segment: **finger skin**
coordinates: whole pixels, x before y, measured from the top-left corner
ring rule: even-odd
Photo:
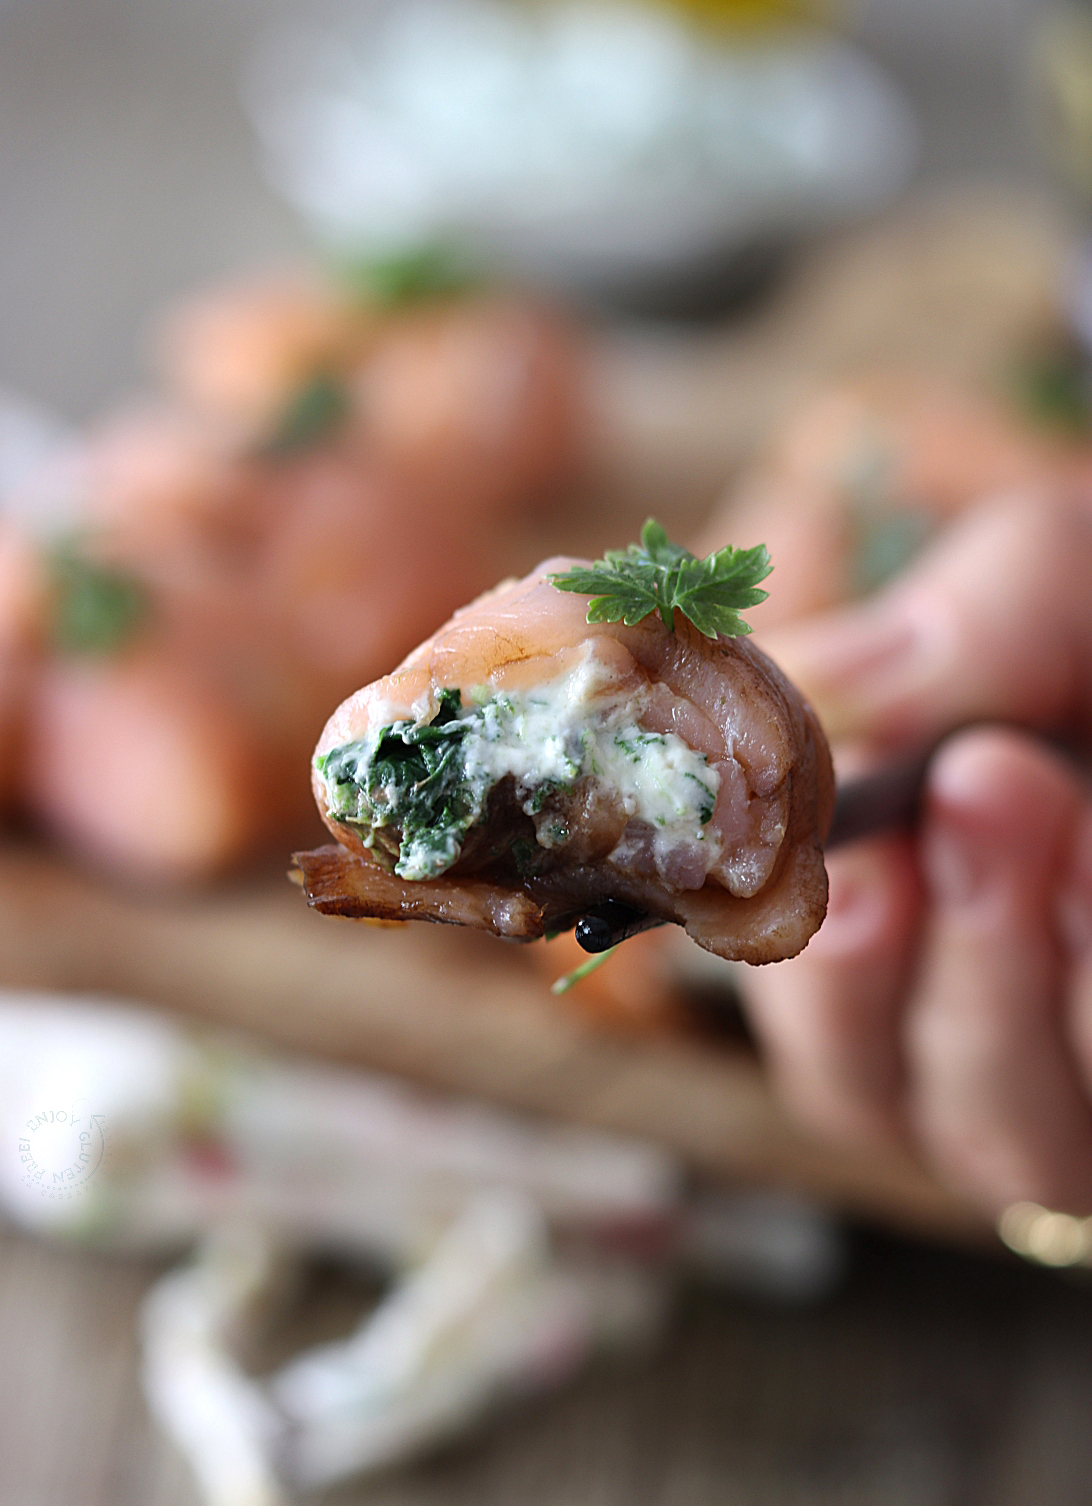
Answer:
[[[702,556],[731,542],[760,541],[766,545],[776,570],[775,584],[767,599],[748,611],[748,621],[760,636],[796,619],[831,610],[850,595],[849,564],[853,534],[844,499],[840,492],[803,479],[775,474],[761,474],[733,494],[729,505],[723,508],[696,549]]]
[[[863,737],[882,744],[919,744],[965,722],[985,718],[1012,719],[1028,725],[1051,726],[1079,715],[1087,724],[1092,711],[1092,505],[1081,499],[1029,497],[984,505],[962,519],[908,572],[866,605],[810,619],[807,625],[768,633],[763,646],[813,702],[831,737]]]
[[[1087,1094],[1092,1098],[1092,799],[1085,797],[1081,815],[1075,827],[1067,873],[1057,901],[1058,931],[1068,965],[1065,993],[1066,1022],[1068,1035]]]
[[[784,1099],[799,1119],[825,1137],[845,1144],[904,1138],[903,1089],[899,1013],[911,966],[920,906],[920,888],[909,840],[887,837],[829,856],[830,900],[825,922],[804,953],[791,961],[751,972],[745,985],[748,1010]]]
[[[945,1180],[993,1213],[1022,1198],[1081,1214],[1092,1212],[1092,1115],[1068,1043],[1062,1003],[1063,961],[1057,938],[1054,897],[1066,868],[1082,791],[1067,767],[1019,733],[979,730],[956,739],[939,753],[931,775],[921,838],[929,909],[918,980],[905,1020],[910,1119],[923,1147]]]

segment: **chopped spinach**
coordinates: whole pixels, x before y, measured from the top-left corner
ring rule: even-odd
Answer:
[[[580,773],[580,765],[571,760],[571,775],[569,781],[563,782],[550,778],[544,779],[537,783],[524,803],[524,809],[528,815],[536,816],[541,814],[548,800],[561,793],[566,793],[572,789],[572,783]]]
[[[641,764],[668,742],[666,736],[629,727],[622,733],[568,725],[544,702],[530,702],[532,713],[519,700],[500,693],[463,706],[460,690],[445,688],[430,722],[399,720],[317,758],[317,768],[326,783],[328,812],[334,820],[354,828],[379,861],[407,880],[422,881],[438,877],[458,861],[471,829],[484,823],[491,793],[501,780],[512,780],[515,802],[530,822],[522,832],[510,826],[510,802],[501,803],[506,814],[494,836],[500,846],[477,845],[476,859],[508,857],[525,878],[552,864],[551,851],[565,847],[573,838],[566,801],[583,777],[606,779],[614,789],[620,751],[626,764]],[[663,766],[646,784],[656,800],[670,808],[649,818],[663,829],[674,820],[710,822],[716,803],[716,787],[687,769]],[[625,798],[637,809],[641,778]],[[681,780],[682,784],[660,791],[659,780]],[[690,752],[689,757],[705,766],[705,756]]]
[[[344,745],[317,759],[317,767],[327,781],[331,815],[339,821],[363,828],[365,845],[388,849],[380,834],[390,827],[398,847],[393,871],[410,880],[436,878],[456,861],[467,832],[481,817],[490,782],[484,778],[467,776],[463,747],[472,722],[461,714],[461,691],[444,689],[440,694],[438,712],[429,724],[399,721],[383,728],[376,737]]]
[[[521,878],[530,878],[535,876],[543,869],[544,853],[536,842],[522,836],[513,842],[510,851],[517,870]]]
[[[628,738],[618,734],[614,737],[615,746],[625,753],[635,765],[641,762],[643,750],[651,746],[663,746],[665,739],[661,734],[639,732]]]
[[[716,792],[710,788],[707,784],[692,773],[687,772],[684,777],[696,784],[701,791],[703,798],[700,813],[700,822],[703,827],[711,820],[715,810],[716,802]]]

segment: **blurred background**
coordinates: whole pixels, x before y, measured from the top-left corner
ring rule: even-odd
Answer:
[[[3,359],[5,380],[80,419],[141,376],[140,335],[162,302],[209,281],[298,255],[310,246],[305,228],[264,180],[253,134],[240,103],[240,80],[261,40],[279,23],[321,16],[323,7],[242,3],[126,6],[105,1],[79,6],[8,3],[4,8],[2,178],[5,205]],[[902,88],[913,107],[920,146],[918,182],[934,184],[974,179],[1040,181],[1042,167],[1029,140],[1018,63],[1028,7],[1017,0],[973,0],[957,6],[937,0],[862,0],[841,8],[836,18]]]
[[[917,1165],[882,1151],[852,1156],[807,1138],[773,1098],[739,1004],[747,978],[676,937],[650,932],[560,999],[550,985],[580,959],[567,937],[519,951],[476,935],[354,926],[312,914],[284,877],[291,851],[323,840],[308,788],[308,757],[326,716],[480,590],[554,552],[596,552],[632,538],[650,510],[694,546],[765,538],[785,569],[756,629],[875,589],[987,487],[1080,471],[1092,431],[1087,213],[1092,202],[1092,10],[1078,0],[695,0],[689,4],[418,0],[0,0],[0,1107],[0,1506],[330,1502],[696,1506],[728,1500],[836,1506],[1087,1501],[1092,1460],[1092,1227],[1025,1208],[998,1233]]]

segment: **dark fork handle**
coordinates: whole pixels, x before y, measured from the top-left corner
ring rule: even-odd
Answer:
[[[1017,731],[1035,738],[1054,753],[1065,758],[1077,772],[1087,779],[1092,773],[1092,767],[1087,742],[1083,739],[1035,732],[1012,724],[982,722],[965,724],[944,734],[922,752],[895,762],[872,773],[840,783],[837,787],[834,816],[824,850],[830,850],[883,831],[911,827],[917,824],[926,776],[930,765],[939,748],[952,737],[976,728],[999,727]]]
[[[931,753],[897,763],[866,776],[849,780],[838,786],[831,829],[826,844],[827,851],[883,830],[912,824],[917,814],[925,774]],[[599,955],[644,930],[669,923],[614,900],[608,900],[587,911],[575,925],[574,935],[582,950]]]
[[[913,827],[918,817],[926,773],[938,748],[948,737],[969,729],[961,727],[941,738],[921,753],[895,762],[872,773],[844,781],[837,786],[834,819],[824,848],[828,851],[886,830]],[[610,899],[586,913],[575,927],[575,937],[585,951],[598,954],[642,931],[666,923]],[[1064,738],[1043,737],[1044,744],[1068,757],[1079,770],[1090,771],[1087,750]]]
[[[607,900],[583,914],[574,927],[574,935],[580,946],[588,953],[596,954],[604,952],[639,933],[669,923],[614,900]]]
[[[841,782],[837,785],[834,814],[825,847],[828,851],[882,831],[913,826],[918,816],[926,773],[936,749],[935,745],[923,753],[897,761],[874,772]]]

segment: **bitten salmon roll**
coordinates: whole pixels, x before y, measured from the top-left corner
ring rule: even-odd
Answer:
[[[505,584],[459,612],[391,674],[359,691],[340,706],[323,730],[313,762],[313,788],[321,815],[339,845],[296,857],[311,904],[324,911],[364,918],[446,920],[525,940],[570,927],[595,908],[614,905],[639,918],[679,923],[699,944],[723,957],[764,964],[797,954],[822,922],[828,897],[822,847],[833,806],[833,775],[825,738],[811,710],[769,659],[747,642],[739,610],[763,599],[754,583],[768,574],[766,551],[725,549],[703,561],[677,549],[651,521],[638,545],[595,563],[550,559],[521,581]]]

